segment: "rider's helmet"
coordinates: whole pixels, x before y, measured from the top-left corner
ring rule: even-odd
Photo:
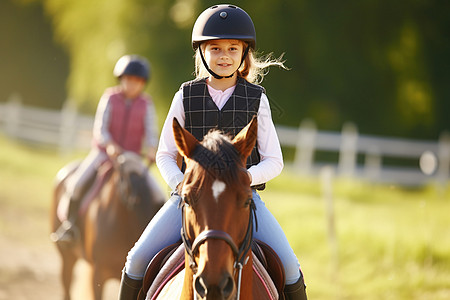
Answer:
[[[244,41],[249,44],[250,48],[254,49],[256,42],[256,32],[253,22],[248,14],[242,9],[233,5],[224,4],[213,6],[203,11],[197,19],[194,25],[192,35],[192,43],[194,50],[198,48],[201,43],[205,41],[217,39],[235,39]]]
[[[147,59],[137,55],[125,55],[120,58],[117,62],[113,71],[114,76],[118,78],[124,75],[130,75],[139,77],[144,79],[148,81],[150,77],[150,67]]]
[[[222,4],[213,6],[203,11],[197,19],[194,25],[192,35],[192,45],[195,51],[199,48],[201,43],[209,40],[226,39],[234,39],[246,42],[248,45],[245,50],[242,57],[241,64],[243,63],[250,49],[255,49],[256,41],[256,32],[253,22],[248,14],[243,10],[237,6],[226,4]],[[223,77],[218,75],[211,70],[204,59],[202,51],[199,51],[203,64],[208,72],[216,78],[218,79],[231,77],[234,73],[228,76]]]

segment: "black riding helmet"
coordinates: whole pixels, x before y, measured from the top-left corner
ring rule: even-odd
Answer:
[[[139,77],[144,79],[148,81],[150,77],[150,67],[147,59],[137,55],[125,55],[120,58],[117,62],[113,71],[114,76],[118,78],[124,75],[130,75]]]
[[[243,41],[249,43],[243,54],[241,63],[241,65],[247,55],[250,48],[255,49],[256,41],[256,32],[253,22],[248,14],[243,10],[237,6],[225,4],[213,6],[203,11],[197,19],[194,25],[192,35],[192,45],[195,51],[200,47],[201,43],[206,41],[220,39],[234,39]],[[211,75],[218,79],[225,78],[214,73],[208,66],[203,56],[202,51],[199,52],[205,67]],[[229,76],[226,76],[226,78],[233,76],[234,73]]]

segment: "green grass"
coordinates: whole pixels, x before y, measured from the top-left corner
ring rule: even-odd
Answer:
[[[450,299],[450,236],[447,232],[450,228],[450,194],[448,189],[444,191],[433,186],[413,190],[403,189],[393,186],[381,186],[360,182],[338,179],[333,182],[333,202],[335,222],[336,244],[330,242],[325,200],[322,195],[319,181],[286,173],[273,181],[262,196],[283,227],[300,261],[308,286],[308,293],[311,299]]]
[[[53,180],[58,170],[66,163],[75,157],[61,157],[58,152],[22,144],[18,142],[7,140],[4,136],[0,136],[0,186],[1,196],[0,200],[2,204],[13,204],[20,207],[32,210],[48,208],[52,190]]]
[[[297,175],[286,169],[282,175],[270,182],[267,189],[261,193],[262,198],[281,224],[300,261],[306,279],[309,299],[433,299],[450,299],[450,188],[443,190],[431,185],[420,189],[404,189],[394,186],[382,186],[361,182],[339,179],[334,179],[332,196],[335,220],[336,244],[330,243],[326,207],[320,180]],[[55,151],[34,148],[0,137],[0,210],[22,210],[32,215],[36,222],[47,222],[46,214],[49,208],[54,176],[61,167],[73,159],[83,157],[84,152],[64,158]],[[12,234],[17,232],[5,227],[7,223],[0,220],[0,234]]]

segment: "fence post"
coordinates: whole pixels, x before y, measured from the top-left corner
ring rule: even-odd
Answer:
[[[298,132],[298,137],[296,146],[296,150],[294,160],[294,168],[304,174],[310,174],[312,170],[312,166],[314,157],[315,141],[317,131],[315,123],[311,119],[306,119],[301,122]]]
[[[21,96],[17,93],[13,93],[8,99],[8,100],[5,106],[6,116],[5,115],[6,126],[6,130],[7,134],[11,136],[15,136],[18,134],[20,122],[21,98]]]
[[[440,136],[438,143],[438,160],[437,181],[443,190],[445,188],[449,179],[450,165],[450,134],[447,132],[443,132]]]
[[[64,102],[60,115],[61,116],[60,125],[60,136],[59,141],[60,152],[63,156],[67,154],[74,148],[76,141],[76,131],[77,115],[77,111],[73,101],[69,99]]]
[[[349,177],[353,176],[355,172],[357,151],[357,146],[358,134],[357,127],[352,123],[345,123],[342,130],[341,141],[338,166],[340,175],[349,176]]]
[[[339,253],[337,236],[336,232],[335,217],[334,203],[333,194],[333,184],[334,172],[333,167],[329,166],[324,166],[320,171],[322,194],[326,210],[327,222],[327,232],[331,253],[333,268],[336,272],[338,267],[339,261]]]
[[[364,172],[366,178],[370,181],[376,181],[379,177],[381,172],[382,160],[379,149],[375,146],[374,146],[369,149],[368,150],[365,157]]]

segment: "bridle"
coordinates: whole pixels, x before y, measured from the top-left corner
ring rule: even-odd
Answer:
[[[247,227],[245,236],[239,249],[230,235],[224,231],[211,229],[201,232],[195,239],[193,244],[187,234],[185,218],[185,212],[184,210],[187,205],[181,197],[179,204],[182,209],[182,220],[181,237],[187,253],[189,257],[189,265],[194,274],[198,272],[198,267],[194,257],[198,252],[200,245],[207,241],[212,239],[225,241],[229,245],[233,252],[235,259],[234,265],[235,275],[238,274],[237,291],[236,300],[239,300],[243,266],[246,264],[249,258],[247,254],[251,248],[253,233],[253,219],[255,220],[256,230],[257,230],[256,208],[252,199],[250,203],[249,220]]]

